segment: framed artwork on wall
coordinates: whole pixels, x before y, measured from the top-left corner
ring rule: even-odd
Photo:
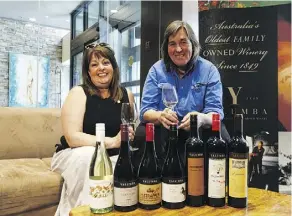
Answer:
[[[40,57],[29,55],[19,54],[13,53],[9,53],[9,107],[48,107],[48,90],[50,67],[50,57]]]

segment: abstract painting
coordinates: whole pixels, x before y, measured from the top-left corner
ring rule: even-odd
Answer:
[[[50,61],[49,57],[40,57],[29,55],[9,53],[9,107],[48,107],[48,90],[50,66]]]

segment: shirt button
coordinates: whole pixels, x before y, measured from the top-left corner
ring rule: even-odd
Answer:
[[[183,86],[180,88],[183,89]]]

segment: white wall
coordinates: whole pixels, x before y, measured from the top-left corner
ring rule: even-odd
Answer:
[[[198,0],[183,0],[182,13],[182,19],[190,24],[194,31],[194,32],[198,39],[199,39],[199,13]]]

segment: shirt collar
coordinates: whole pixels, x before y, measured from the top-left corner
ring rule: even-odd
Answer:
[[[181,78],[183,78],[187,75],[194,71],[195,66],[196,64],[196,60],[198,59],[193,59],[190,67],[183,75]],[[178,78],[179,76],[179,71],[178,73],[177,68],[172,65],[171,66],[171,72],[175,73]]]

